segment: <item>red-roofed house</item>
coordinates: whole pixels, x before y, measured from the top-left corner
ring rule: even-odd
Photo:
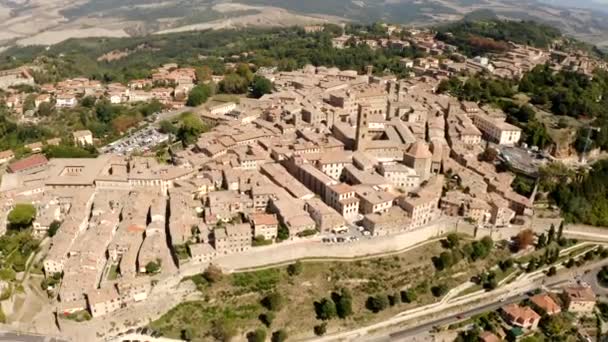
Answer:
[[[12,163],[8,167],[8,172],[13,173],[30,172],[35,171],[47,165],[48,161],[44,155],[36,154],[20,160]]]
[[[14,154],[12,150],[7,150],[5,151],[1,151],[0,154],[0,164],[2,164],[9,161],[13,158],[14,158]]]
[[[501,342],[501,339],[497,336],[491,332],[487,331],[486,331],[479,333],[479,337],[480,341],[485,342]]]
[[[521,306],[517,304],[510,304],[501,308],[502,313],[505,320],[508,324],[519,327],[532,330],[536,329],[541,318],[542,317],[529,307]]]
[[[570,287],[564,289],[563,296],[568,311],[576,313],[588,313],[592,312],[595,306],[596,302],[596,297],[594,292],[590,287],[578,286]]]
[[[561,313],[561,308],[555,301],[552,297],[545,293],[546,294],[539,294],[534,296],[529,299],[539,310],[548,315],[553,315]]]
[[[263,236],[267,240],[272,240],[277,237],[278,231],[278,221],[276,215],[268,214],[251,214],[250,219],[254,229],[254,236]]]

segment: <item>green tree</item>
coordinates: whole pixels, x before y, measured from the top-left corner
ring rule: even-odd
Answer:
[[[478,328],[475,327],[472,329],[459,332],[457,338],[453,341],[458,342],[477,342],[480,340],[479,336],[479,332]]]
[[[191,144],[195,142],[199,135],[208,129],[199,117],[192,113],[183,113],[181,119],[181,124],[178,130],[177,135],[178,139],[185,145]]]
[[[192,341],[193,337],[193,334],[192,329],[188,328],[186,329],[182,329],[181,334],[181,339],[187,341]]]
[[[249,83],[254,79],[254,75],[249,66],[245,63],[239,63],[237,66],[236,70],[236,74],[237,74],[243,78]]]
[[[348,289],[342,289],[341,293],[331,297],[333,301],[334,300],[338,317],[343,319],[349,316],[353,313],[352,306],[352,295]]]
[[[546,239],[546,235],[543,233],[541,233],[538,237],[538,239],[536,245],[537,249],[540,249],[545,247],[547,242]]]
[[[303,266],[302,262],[298,260],[294,263],[289,265],[287,268],[287,273],[291,276],[295,276],[300,275],[303,269]]]
[[[159,124],[159,131],[166,134],[171,134],[176,135],[178,131],[178,126],[177,128],[174,124],[167,120],[161,120]]]
[[[221,319],[212,321],[211,326],[210,333],[212,337],[219,341],[227,342],[232,340],[237,334],[237,330],[233,323],[228,321],[224,319]]]
[[[29,227],[35,218],[36,216],[36,208],[31,204],[23,203],[19,203],[10,211],[7,218],[10,228],[15,229],[21,229]]]
[[[116,108],[107,100],[99,100],[95,105],[95,113],[98,120],[104,123],[109,123],[118,115]]]
[[[564,223],[564,221],[562,220],[559,225],[557,233],[556,238],[558,241],[562,239],[563,235]]]
[[[279,224],[277,236],[277,242],[280,242],[289,238],[289,232],[288,228],[284,225],[283,224]]]
[[[193,88],[189,93],[186,105],[193,107],[199,106],[202,104],[206,103],[209,98],[212,94],[211,88],[208,85],[204,84],[202,85],[198,85]]]
[[[223,275],[221,268],[212,264],[211,263],[205,270],[202,274],[203,278],[210,283],[216,283],[220,281],[222,279]]]
[[[453,264],[453,258],[452,253],[445,251],[441,253],[439,257],[443,268],[448,268],[452,266]]]
[[[33,110],[36,108],[35,104],[35,100],[37,96],[36,94],[30,94],[26,96],[26,97],[23,104],[23,110],[26,111]]]
[[[555,242],[555,227],[552,223],[551,225],[548,233],[547,244],[551,244],[554,240]]]
[[[248,342],[265,342],[266,340],[266,330],[261,328],[259,328],[254,331],[250,332],[247,334],[247,338]]]
[[[287,340],[288,336],[287,332],[283,329],[280,329],[280,330],[273,332],[271,339],[272,342],[283,342]]]
[[[55,108],[53,104],[49,102],[44,102],[39,105],[37,112],[38,116],[45,117],[49,117],[53,115]]]
[[[375,313],[377,313],[385,309],[389,306],[389,301],[387,295],[382,294],[378,294],[378,295],[368,297],[368,298],[365,305],[367,309]]]
[[[161,265],[160,260],[157,259],[156,261],[152,261],[148,262],[145,266],[146,273],[151,274],[157,273],[160,271]]]
[[[316,336],[322,336],[326,333],[327,329],[327,323],[325,322],[322,323],[314,326],[313,329],[314,332]]]
[[[448,287],[444,284],[439,284],[437,285],[432,287],[431,290],[433,296],[437,297],[441,297],[445,295],[448,291]]]
[[[212,69],[208,66],[204,65],[204,66],[196,68],[195,71],[198,84],[202,84],[211,80],[212,78],[213,73]]]
[[[324,298],[320,301],[314,303],[316,315],[317,315],[317,319],[324,320],[329,320],[335,317],[337,314],[336,306],[332,299]]]
[[[261,302],[264,307],[271,311],[280,311],[283,305],[283,297],[277,292],[273,292],[263,298]]]
[[[416,293],[414,289],[409,289],[400,292],[401,297],[401,301],[404,303],[412,303],[416,301],[417,297]]]
[[[275,314],[272,312],[267,312],[265,313],[264,313],[259,316],[259,319],[266,327],[270,327],[275,318]]]
[[[460,239],[457,233],[449,233],[446,239],[446,247],[450,249],[454,249],[459,247],[460,243]]]
[[[608,266],[603,266],[600,270],[597,275],[597,279],[599,283],[603,286],[608,286]]]
[[[94,107],[97,100],[95,96],[89,96],[91,95],[83,97],[80,103],[81,105],[82,106],[86,108],[92,108]]]
[[[246,93],[249,85],[249,82],[244,78],[235,73],[231,73],[226,75],[222,81],[220,81],[219,85],[220,91],[230,94],[241,94]]]
[[[259,98],[266,94],[268,94],[272,92],[273,85],[271,81],[264,77],[256,75],[253,79],[253,81],[251,87],[251,95],[255,98]]]
[[[153,114],[158,113],[163,109],[163,104],[158,101],[157,99],[153,99],[153,100],[146,104],[140,107],[139,108],[140,113],[145,117],[147,117]]]
[[[48,235],[49,237],[53,237],[57,232],[61,225],[61,222],[59,221],[54,220],[50,225],[48,231]]]
[[[513,259],[509,258],[506,258],[508,259],[499,262],[499,268],[504,272],[511,268],[514,264]]]

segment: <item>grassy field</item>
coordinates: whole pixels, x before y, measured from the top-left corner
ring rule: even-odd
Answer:
[[[291,337],[313,337],[313,327],[323,322],[315,317],[314,303],[324,298],[330,298],[333,293],[347,288],[352,294],[353,314],[346,319],[333,319],[327,322],[327,332],[350,329],[389,317],[408,308],[431,303],[440,299],[433,296],[430,289],[435,285],[443,284],[450,288],[468,280],[473,276],[494,265],[510,253],[505,250],[495,250],[487,259],[474,262],[463,261],[449,269],[437,272],[430,258],[444,251],[440,242],[433,242],[398,255],[350,262],[305,262],[299,275],[289,276],[286,266],[258,271],[226,275],[219,281],[209,285],[201,276],[193,278],[201,293],[201,300],[181,303],[149,326],[168,337],[181,338],[186,329],[193,340],[211,340],[218,330],[226,329],[235,334],[243,335],[258,328],[265,328],[258,316],[268,312],[260,302],[269,293],[279,293],[284,300],[281,310],[275,312],[275,318],[268,330],[268,334],[279,329],[285,329]],[[415,289],[417,299],[412,303],[399,303],[375,314],[365,308],[368,297],[380,294],[399,296],[401,290]]]

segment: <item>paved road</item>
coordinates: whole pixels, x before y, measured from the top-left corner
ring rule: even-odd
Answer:
[[[494,311],[507,304],[520,302],[530,296],[524,294],[519,293],[502,299],[499,297],[494,301],[466,311],[429,321],[414,327],[404,329],[400,331],[391,333],[382,339],[374,340],[379,342],[384,341],[396,341],[413,340],[414,337],[430,331],[436,326],[443,326],[455,323],[485,312]],[[554,276],[550,281],[544,280],[540,280],[538,286],[550,287],[556,287],[573,281],[569,275]]]
[[[34,335],[23,334],[8,332],[0,332],[0,341],[15,342],[67,342],[67,340],[58,339],[53,337]]]
[[[404,312],[385,321],[357,329],[328,335],[319,340],[326,341],[336,341],[341,340],[356,341],[402,341],[406,340],[415,341],[414,337],[430,330],[436,325],[449,324],[482,312],[494,310],[504,305],[509,301],[515,302],[522,294],[540,287],[548,288],[571,282],[575,279],[576,274],[582,274],[587,270],[596,270],[607,264],[608,260],[603,260],[584,266],[578,269],[560,273],[554,277],[548,278],[543,273],[529,274],[523,278],[496,290],[469,298],[461,297],[453,299],[440,305],[430,305],[425,309],[412,314]],[[390,329],[403,322],[411,326],[395,332]],[[373,331],[377,331],[377,334],[367,335]],[[501,298],[508,298],[502,303]],[[432,315],[440,316],[434,318]]]
[[[597,279],[597,274],[599,273],[600,269],[601,268],[598,268],[586,273],[582,276],[582,280],[591,286],[594,291],[596,294],[601,296],[606,297],[608,296],[608,288],[600,285]]]
[[[389,340],[394,341],[404,340],[431,330],[436,326],[442,326],[452,324],[482,313],[493,311],[507,304],[519,302],[529,297],[526,295],[517,294],[508,298],[501,302],[500,300],[464,312],[460,314],[456,314],[448,317],[439,319],[411,328],[400,331],[389,335]]]

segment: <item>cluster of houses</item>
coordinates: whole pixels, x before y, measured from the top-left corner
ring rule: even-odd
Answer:
[[[105,98],[113,104],[144,102],[156,100],[170,108],[180,108],[184,106],[189,92],[197,82],[195,68],[180,68],[177,64],[171,63],[153,70],[151,78],[131,80],[126,85],[119,83],[113,83],[105,84],[100,81],[83,78],[77,78],[61,81],[54,84],[43,84],[39,86],[40,92],[34,93],[35,97],[33,108],[28,108],[35,111],[44,103],[51,103],[57,108],[72,108],[78,105],[80,99],[89,96],[97,98]],[[4,101],[9,109],[20,115],[26,114],[24,106],[28,97],[33,94],[21,90],[8,88],[10,86],[25,84],[35,86],[32,76],[27,73],[27,69],[20,67],[21,73],[17,75],[25,74],[24,78],[16,79],[23,81],[2,82],[3,77],[10,77],[0,74],[0,85],[6,83],[7,87],[0,87],[6,90]]]
[[[538,65],[549,63],[554,70],[568,70],[575,71],[590,75],[597,69],[608,69],[607,63],[592,57],[588,53],[581,50],[566,52],[555,49],[541,49],[521,44],[509,43],[509,50],[504,53],[487,56],[480,56],[469,58],[459,53],[456,47],[436,39],[436,34],[432,30],[418,29],[406,29],[391,25],[387,25],[388,38],[368,39],[363,39],[353,35],[343,35],[332,39],[332,44],[335,48],[342,49],[354,44],[364,44],[373,49],[387,48],[402,49],[412,47],[427,54],[427,56],[413,59],[404,57],[401,61],[402,66],[411,69],[412,75],[419,76],[423,75],[444,76],[466,72],[472,74],[484,72],[503,78],[518,79]]]
[[[561,293],[541,293],[530,297],[528,306],[515,303],[503,306],[499,311],[504,323],[495,332],[485,331],[480,334],[480,341],[487,342],[497,342],[507,340],[507,336],[512,339],[517,340],[527,335],[535,333],[538,329],[539,323],[543,316],[552,316],[560,314],[563,310],[580,317],[593,314],[596,303],[596,295],[590,287],[582,285],[571,286],[565,287]],[[590,339],[579,331],[581,341]]]
[[[372,236],[388,235],[415,230],[435,222],[442,215],[465,217],[478,225],[507,226],[514,218],[531,216],[533,200],[515,193],[510,186],[515,177],[509,172],[498,172],[492,163],[477,160],[487,145],[514,146],[521,140],[521,129],[505,122],[506,116],[502,111],[436,93],[437,87],[448,74],[432,72],[401,80],[393,76],[373,77],[371,66],[364,76],[354,71],[308,65],[298,70],[283,73],[269,67],[257,71],[274,82],[275,91],[258,99],[244,99],[198,108],[195,114],[214,129],[200,135],[195,143],[183,149],[171,149],[171,164],[161,164],[152,156],[121,156],[108,153],[95,158],[48,160],[39,153],[14,162],[12,151],[0,152],[0,162],[10,163],[0,183],[0,224],[16,203],[32,203],[38,208],[33,231],[44,237],[53,222],[61,222],[44,263],[45,276],[64,274],[57,292],[60,303],[56,311],[64,315],[87,309],[94,316],[102,316],[145,299],[151,290],[150,277],[173,277],[180,267],[201,267],[223,256],[247,251],[260,241],[272,241],[283,235],[293,239],[318,233],[327,234],[343,232],[355,224]],[[105,96],[113,103],[144,101],[154,98],[168,105],[181,102],[196,80],[195,70],[169,63],[155,71],[150,79],[131,81],[127,86],[75,79],[41,87],[56,105],[68,107],[75,103],[66,97]],[[409,42],[379,42],[392,46],[414,44],[433,51],[449,49],[426,31],[418,31]],[[536,319],[531,308],[507,307],[504,314],[525,328]],[[76,144],[89,145],[94,142],[90,131],[79,131],[72,136]],[[35,153],[58,141],[50,140],[28,147]],[[544,53],[522,47],[529,54]],[[433,56],[425,59],[434,65]]]
[[[9,163],[6,170],[10,173],[23,172],[23,165],[30,165],[32,160],[39,160],[41,155],[39,155],[43,150],[45,146],[57,146],[61,144],[61,138],[52,138],[44,141],[37,141],[23,146],[29,152],[33,153],[34,155],[10,163],[16,156],[13,150],[8,150],[0,151],[0,165]],[[79,146],[86,146],[93,145],[94,141],[92,132],[88,130],[81,130],[72,132],[72,138],[74,143]]]

